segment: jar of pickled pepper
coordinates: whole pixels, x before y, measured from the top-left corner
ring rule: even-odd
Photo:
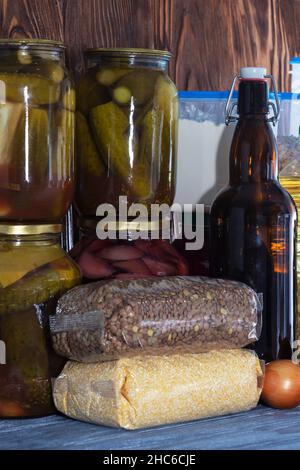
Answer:
[[[120,195],[127,196],[129,203],[143,203],[148,207],[154,203],[165,203],[172,205],[174,196],[177,143],[178,106],[177,90],[168,75],[168,65],[171,54],[165,51],[141,49],[89,49],[87,53],[88,71],[79,82],[77,92],[76,135],[76,163],[77,167],[76,204],[79,214],[84,217],[95,217],[97,208],[102,203],[110,203],[117,209]]]
[[[63,293],[81,282],[81,273],[75,262],[69,258],[59,245],[61,225],[0,225],[0,417],[16,417],[39,416],[50,414],[55,411],[52,399],[51,379],[57,376],[64,364],[64,360],[55,354],[52,349],[49,333],[49,315],[54,314],[57,300]]]
[[[65,48],[62,43],[46,40],[38,40],[26,39],[22,40],[2,39],[0,43],[0,207],[0,222],[19,221],[25,223],[57,223],[62,219],[71,203],[74,191],[73,162],[75,114],[75,93],[73,85],[65,65]]]

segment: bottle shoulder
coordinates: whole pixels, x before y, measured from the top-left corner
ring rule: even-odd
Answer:
[[[297,212],[295,204],[289,193],[282,187],[278,181],[264,181],[259,183],[249,183],[236,186],[228,186],[219,192],[213,202],[211,210],[212,215],[217,212],[227,212],[231,210],[231,208],[238,208],[238,207],[264,213],[285,213],[293,215],[296,217]]]

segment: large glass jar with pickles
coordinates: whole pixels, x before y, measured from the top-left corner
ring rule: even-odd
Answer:
[[[58,296],[81,282],[81,273],[75,262],[64,253],[59,244],[59,233],[62,227],[58,225],[6,225],[0,224],[0,417],[22,417],[46,415],[54,412],[51,389],[51,379],[60,373],[65,361],[56,355],[52,349],[49,334],[49,315],[54,313]]]
[[[109,203],[118,208],[119,195],[127,196],[129,204],[136,202],[149,206],[153,203],[166,203],[171,205],[174,197],[177,142],[178,106],[177,90],[168,75],[168,64],[171,54],[165,51],[136,49],[89,49],[87,53],[88,71],[78,84],[76,123],[76,151],[77,177],[76,204],[81,217],[95,217],[98,204]]]
[[[45,40],[31,40],[0,40],[0,221],[21,221],[25,223],[49,223],[58,222],[65,214],[72,200],[74,191],[73,164],[75,91],[65,66],[64,47],[62,43]]]

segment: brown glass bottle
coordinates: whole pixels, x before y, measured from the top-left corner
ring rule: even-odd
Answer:
[[[259,357],[267,361],[291,356],[296,326],[295,305],[295,245],[296,209],[292,199],[279,183],[277,165],[278,159],[276,142],[268,120],[268,86],[265,80],[240,80],[239,88],[238,109],[239,117],[230,151],[230,184],[216,196],[211,209],[211,272],[213,276],[241,281],[251,286],[258,293],[263,305],[262,321],[262,334],[255,347]]]

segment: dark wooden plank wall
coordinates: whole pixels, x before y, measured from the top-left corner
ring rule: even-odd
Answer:
[[[0,0],[0,33],[2,37],[46,37],[65,41],[70,51],[70,64],[77,75],[83,68],[83,48],[94,46],[103,47],[123,46],[128,47],[154,47],[171,49],[175,55],[171,65],[171,73],[179,89],[225,89],[229,86],[232,75],[242,65],[265,65],[275,75],[280,89],[288,91],[289,87],[288,62],[291,57],[300,53],[300,0]]]

